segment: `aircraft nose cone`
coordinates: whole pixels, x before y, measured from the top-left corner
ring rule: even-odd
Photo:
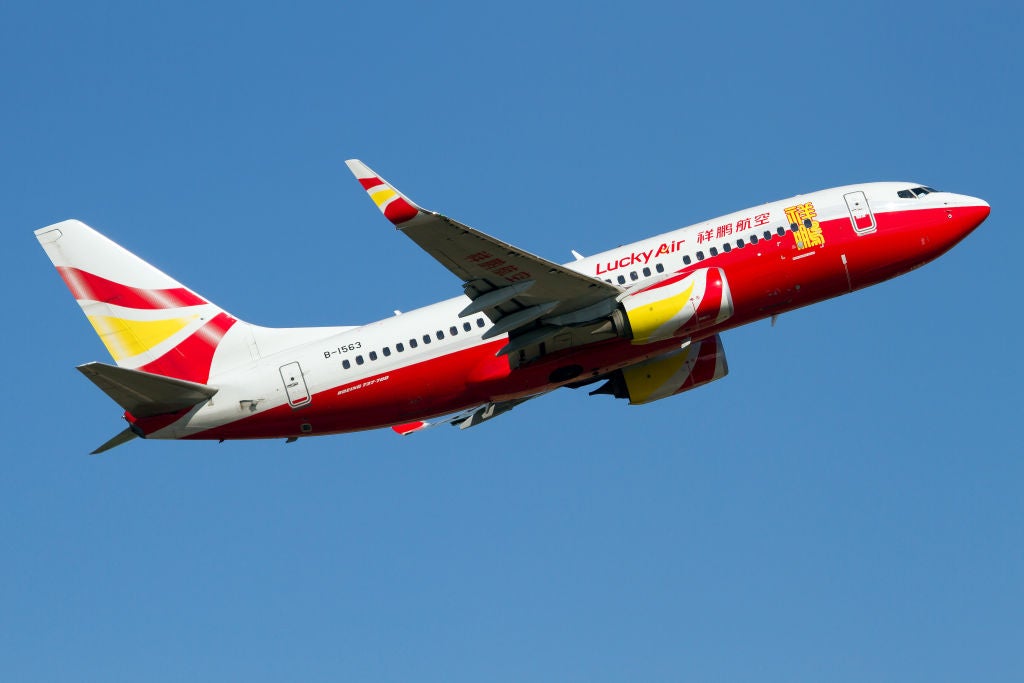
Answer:
[[[973,231],[977,227],[990,215],[991,209],[990,205],[985,201],[979,198],[970,197],[968,205],[960,210],[965,213],[964,222],[968,227],[967,232]]]
[[[978,209],[979,219],[979,223],[985,220],[989,215],[991,211],[991,206],[985,201],[980,199],[976,199],[978,203],[976,207]]]
[[[991,211],[990,205],[982,199],[966,196],[959,196],[956,201],[948,204],[946,209],[948,219],[944,230],[941,231],[946,235],[939,240],[944,243],[944,249],[947,249],[963,239],[977,228],[980,224],[986,220]]]

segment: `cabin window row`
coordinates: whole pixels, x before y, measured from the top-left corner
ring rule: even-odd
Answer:
[[[735,240],[735,246],[740,249],[748,244],[755,245],[761,240],[770,241],[774,234],[769,230],[764,230],[762,239],[755,233],[750,233],[747,239],[739,238]],[[717,256],[720,252],[717,247],[712,246],[708,250],[707,256],[703,250],[697,250],[692,258],[689,254],[683,256],[683,265],[689,265],[693,263],[695,257],[697,261],[701,261],[708,257]],[[721,251],[727,253],[733,249],[733,242],[724,242]],[[637,271],[631,271],[628,275],[629,281],[637,281],[640,277]],[[627,275],[619,275],[615,280],[618,284],[623,285],[627,283]],[[652,273],[650,267],[644,267],[641,271],[644,277],[650,277]],[[775,232],[780,236],[784,236],[787,229],[779,225]],[[660,263],[655,265],[658,273],[664,272],[664,266]],[[606,278],[606,283],[613,284],[612,279]],[[791,229],[795,231],[798,227],[794,224]]]
[[[404,353],[406,348],[417,349],[421,343],[425,345],[431,344],[434,340],[440,341],[445,339],[446,333],[450,338],[459,335],[459,326],[451,325],[447,331],[439,329],[432,334],[426,333],[419,338],[413,337],[406,342],[398,342],[394,344],[394,352],[399,353]],[[342,367],[347,370],[354,365],[359,366],[364,365],[367,361],[377,361],[380,356],[387,357],[392,355],[392,346],[383,346],[379,356],[377,351],[369,351],[365,357],[361,354],[357,355],[351,360],[346,358],[342,360]],[[464,321],[461,326],[463,332],[470,332],[473,328],[472,322]],[[475,322],[477,328],[484,328],[486,324],[484,317],[478,317]]]

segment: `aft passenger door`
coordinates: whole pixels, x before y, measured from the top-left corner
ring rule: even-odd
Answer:
[[[280,367],[279,371],[286,390],[289,404],[294,408],[298,408],[310,403],[311,399],[299,362],[293,362]]]

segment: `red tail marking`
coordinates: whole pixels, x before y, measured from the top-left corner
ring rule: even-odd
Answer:
[[[139,368],[139,370],[199,383],[205,383],[208,379],[214,353],[223,336],[238,320],[225,313],[220,313],[174,348],[155,360]]]
[[[160,309],[202,305],[209,302],[183,288],[161,289],[141,289],[123,285],[74,267],[58,266],[57,270],[76,299],[98,301],[135,309]]]

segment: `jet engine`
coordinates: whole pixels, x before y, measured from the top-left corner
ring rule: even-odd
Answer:
[[[683,277],[669,279],[623,298],[611,317],[611,325],[615,332],[621,336],[632,340],[633,344],[645,344],[661,341],[710,327],[731,317],[734,311],[732,296],[725,274],[721,268],[704,268]]]
[[[728,375],[728,368],[720,336],[716,335],[672,352],[614,372],[605,384],[593,391],[590,395],[607,394],[629,400],[630,406],[648,403],[693,389]]]

